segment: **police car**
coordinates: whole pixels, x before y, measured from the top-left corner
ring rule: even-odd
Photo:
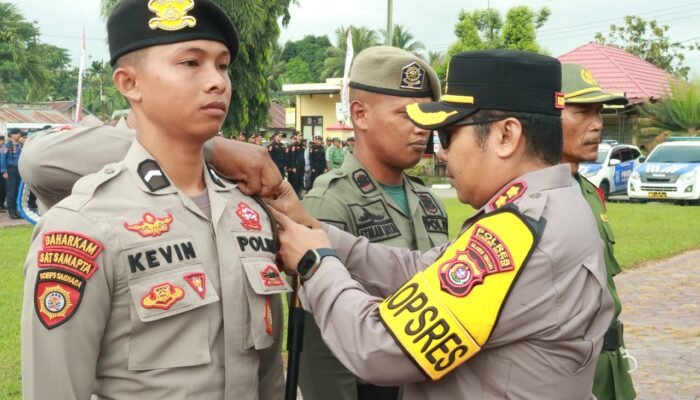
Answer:
[[[627,144],[618,144],[617,142],[604,140],[599,146],[597,159],[594,162],[580,163],[578,172],[603,191],[606,197],[611,194],[624,193],[627,189],[628,180],[634,169],[638,164],[638,160],[641,156],[641,152],[636,146]]]
[[[637,167],[630,178],[628,186],[628,195],[632,201],[661,200],[681,202],[691,202],[700,205],[700,138],[680,137],[671,137],[654,149],[646,160]]]

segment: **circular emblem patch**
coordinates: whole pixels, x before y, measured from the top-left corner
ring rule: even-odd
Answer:
[[[467,264],[460,262],[453,264],[448,266],[447,271],[447,275],[450,282],[456,286],[465,286],[470,281],[472,273],[470,269]]]
[[[44,314],[49,319],[65,317],[72,304],[69,291],[57,285],[45,288],[44,292],[39,296],[39,300],[41,303],[41,307],[40,312]]]

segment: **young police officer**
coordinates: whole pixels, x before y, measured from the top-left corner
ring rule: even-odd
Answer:
[[[74,186],[72,195],[52,208],[37,227],[25,268],[26,279],[22,321],[23,353],[23,393],[25,399],[90,399],[93,394],[99,399],[281,399],[283,381],[279,347],[282,325],[280,294],[287,288],[275,265],[273,230],[263,207],[220,178],[204,162],[202,145],[218,133],[227,112],[232,89],[227,70],[238,51],[237,32],[225,12],[209,0],[122,0],[111,15],[107,25],[116,88],[130,101],[138,127],[137,137],[123,161],[106,166],[101,172],[85,177]]]
[[[595,367],[605,333],[612,317],[612,302],[607,288],[603,255],[595,222],[584,199],[572,183],[569,165],[560,165],[562,144],[560,110],[565,105],[561,93],[561,66],[555,58],[534,54],[504,50],[460,53],[450,60],[446,93],[439,102],[408,105],[408,116],[423,129],[439,129],[449,175],[460,200],[478,209],[474,216],[465,222],[464,230],[454,242],[422,253],[370,243],[310,217],[291,195],[272,202],[301,225],[279,213],[283,259],[302,276],[306,308],[312,312],[328,346],[349,369],[370,382],[385,385],[405,383],[405,399],[466,399],[503,398],[534,399],[590,399]],[[314,231],[303,225],[323,228]],[[371,285],[373,296],[365,288]]]

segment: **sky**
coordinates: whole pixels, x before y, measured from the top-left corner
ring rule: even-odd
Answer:
[[[700,2],[688,0],[593,0],[584,1],[553,0],[394,0],[394,23],[403,25],[431,51],[446,51],[449,45],[455,41],[454,29],[460,10],[471,10],[490,6],[499,10],[503,15],[511,7],[525,4],[533,8],[548,7],[552,13],[548,21],[538,32],[538,42],[548,50],[552,56],[559,56],[593,40],[596,32],[606,33],[610,24],[622,24],[624,15],[636,15],[646,19],[656,19],[659,23],[670,25],[669,36],[673,41],[683,41],[687,44],[700,40]],[[99,14],[99,0],[9,0],[17,5],[27,20],[36,21],[41,29],[41,41],[66,48],[70,51],[76,66],[79,61],[81,32],[84,25],[86,31],[88,60],[109,60],[104,23]],[[282,32],[280,42],[300,39],[307,35],[328,35],[331,41],[335,41],[335,29],[341,25],[364,26],[373,29],[386,29],[387,11],[387,2],[380,0],[300,0],[290,8],[291,22]],[[700,50],[686,53],[686,64],[692,68],[694,75],[700,76]]]

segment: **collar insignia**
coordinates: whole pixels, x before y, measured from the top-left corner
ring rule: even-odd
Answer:
[[[511,203],[523,195],[527,189],[525,182],[519,181],[520,182],[515,182],[504,189],[490,204],[492,210],[494,210],[504,206],[507,204]]]
[[[138,173],[144,183],[152,193],[170,186],[170,183],[157,162],[154,160],[149,159],[142,162],[138,165],[137,170]]]
[[[170,226],[174,219],[169,212],[166,217],[157,217],[151,213],[144,213],[142,221],[131,225],[125,222],[124,226],[127,230],[139,233],[143,237],[157,237],[170,230]]]
[[[251,230],[260,231],[262,228],[259,213],[253,209],[247,204],[244,202],[239,202],[236,210],[236,214],[241,220],[241,225],[247,230]]]
[[[184,275],[183,278],[195,291],[200,297],[200,298],[204,299],[206,292],[206,278],[204,272],[195,272]]]
[[[410,64],[402,68],[402,72],[401,83],[400,87],[404,89],[422,90],[424,85],[426,71],[415,61]]]
[[[149,10],[157,15],[149,20],[149,26],[152,30],[161,29],[168,31],[175,31],[180,30],[186,27],[195,27],[197,22],[195,18],[187,15],[187,12],[194,8],[194,0],[150,0],[148,4]]]
[[[141,301],[142,306],[147,309],[158,309],[167,310],[171,308],[173,304],[184,298],[184,291],[182,288],[175,286],[170,283],[164,283],[153,287],[150,292],[143,297]]]
[[[362,169],[355,171],[352,175],[354,181],[357,186],[363,194],[367,194],[372,192],[376,190],[376,187],[372,180],[369,177],[366,171]]]

